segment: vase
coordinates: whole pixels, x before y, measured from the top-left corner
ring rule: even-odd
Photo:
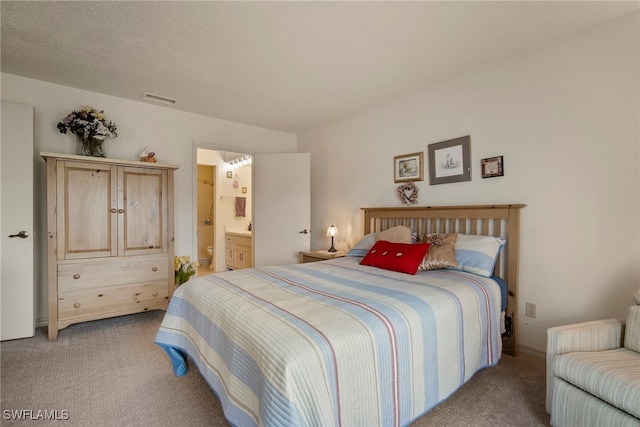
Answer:
[[[78,154],[86,156],[99,157],[106,157],[103,146],[104,140],[101,140],[93,138],[78,138],[79,146],[79,152]]]

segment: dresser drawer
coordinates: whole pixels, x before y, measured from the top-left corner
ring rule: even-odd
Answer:
[[[58,264],[58,292],[63,292],[115,285],[163,280],[166,289],[169,276],[168,256],[160,256],[147,258],[100,262]]]
[[[99,288],[87,291],[63,293],[58,295],[58,316],[60,321],[84,317],[101,317],[105,314],[135,310],[144,311],[146,307],[156,306],[168,302],[168,289],[166,281],[159,281],[140,284]]]

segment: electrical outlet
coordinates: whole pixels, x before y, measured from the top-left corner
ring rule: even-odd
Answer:
[[[525,313],[526,317],[535,318],[536,318],[536,304],[528,302],[526,302],[525,309]]]

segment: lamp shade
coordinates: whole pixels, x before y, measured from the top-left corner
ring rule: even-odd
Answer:
[[[337,228],[333,225],[331,225],[327,230],[327,236],[333,237],[336,236],[337,232]]]

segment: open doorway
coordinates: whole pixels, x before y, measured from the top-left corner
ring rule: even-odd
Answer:
[[[231,233],[251,236],[252,210],[252,171],[249,154],[198,147],[196,151],[195,183],[194,193],[195,231],[196,235],[194,248],[201,265],[198,275],[227,270],[233,266],[233,258],[229,259],[227,255],[228,238]],[[249,248],[247,258],[251,253],[253,248]]]
[[[204,273],[216,270],[212,262],[215,257],[215,215],[214,215],[216,188],[217,165],[197,164],[197,171],[196,189],[197,195],[197,256],[200,266],[200,273]]]

